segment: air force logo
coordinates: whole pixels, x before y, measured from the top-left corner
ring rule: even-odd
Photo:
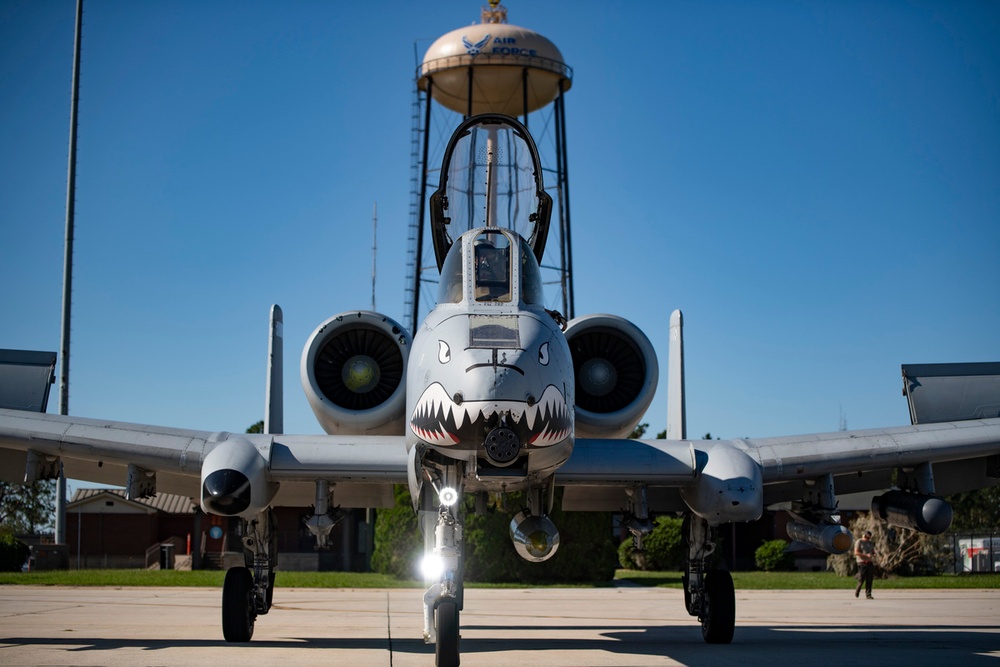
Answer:
[[[462,43],[467,50],[467,54],[471,56],[475,56],[481,53],[482,49],[488,44],[491,38],[491,34],[487,34],[482,40],[474,44],[468,40],[464,35],[462,38]]]

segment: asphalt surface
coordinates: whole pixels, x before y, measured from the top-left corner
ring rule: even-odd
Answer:
[[[698,623],[685,613],[680,590],[626,587],[599,589],[468,589],[461,633],[462,663],[465,667],[507,665],[623,665],[829,665],[855,662],[882,667],[894,665],[1000,665],[1000,590],[875,590],[875,600],[855,599],[852,588],[839,591],[737,591],[737,628],[732,645],[704,645]],[[0,665],[270,665],[433,666],[433,648],[422,643],[421,590],[276,589],[272,612],[259,618],[250,644],[227,644],[221,636],[220,590],[201,588],[123,588],[0,586]]]

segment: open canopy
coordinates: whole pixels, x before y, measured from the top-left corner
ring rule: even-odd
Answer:
[[[469,230],[481,227],[504,228],[512,230],[528,241],[536,260],[540,262],[544,251],[552,205],[551,197],[544,191],[541,165],[537,149],[527,129],[514,118],[499,114],[481,114],[467,119],[455,131],[450,141],[442,164],[440,185],[430,200],[431,225],[436,259],[440,271],[454,238]]]

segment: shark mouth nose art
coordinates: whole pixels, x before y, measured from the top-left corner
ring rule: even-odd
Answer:
[[[572,425],[565,397],[554,385],[547,386],[540,399],[533,401],[497,400],[454,400],[440,383],[432,383],[423,393],[417,403],[410,418],[410,429],[424,441],[432,445],[451,446],[462,442],[480,444],[488,430],[485,425],[494,423],[504,416],[508,417],[507,426],[517,432],[523,442],[536,446],[549,446],[562,441],[570,435]]]

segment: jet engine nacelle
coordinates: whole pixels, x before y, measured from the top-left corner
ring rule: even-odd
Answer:
[[[873,498],[871,512],[891,525],[915,530],[925,533],[935,535],[945,532],[951,525],[953,514],[951,506],[943,499],[933,496],[905,492],[896,490]]]
[[[201,507],[207,513],[225,516],[241,516],[250,520],[269,506],[278,490],[278,484],[269,480],[267,454],[258,449],[248,438],[237,436],[230,436],[219,444],[206,455],[201,469]]]
[[[853,537],[846,527],[836,524],[823,524],[815,525],[798,522],[789,522],[786,527],[786,531],[792,540],[812,546],[831,554],[839,555],[848,551],[853,543]]]
[[[624,438],[630,435],[652,401],[658,379],[658,367],[655,352],[647,337],[631,322],[615,315],[590,315],[571,320],[565,333],[572,356],[575,375],[575,431],[578,438]]]
[[[408,332],[391,318],[369,311],[356,311],[337,315],[323,322],[313,333],[304,348],[301,360],[301,379],[307,399],[321,427],[329,434],[402,434],[404,430],[405,404],[405,372],[411,340]]]
[[[559,546],[560,539],[558,530],[552,521],[546,516],[533,515],[527,510],[523,510],[511,520],[509,528],[510,536],[518,555],[530,562],[543,562],[555,554]]]

